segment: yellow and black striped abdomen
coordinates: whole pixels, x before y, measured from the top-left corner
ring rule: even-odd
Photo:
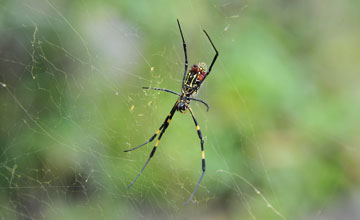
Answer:
[[[201,63],[193,65],[187,74],[184,81],[184,85],[183,92],[189,95],[195,95],[197,92],[206,76],[206,64],[204,63]]]

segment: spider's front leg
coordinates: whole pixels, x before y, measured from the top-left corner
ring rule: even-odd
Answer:
[[[168,127],[169,118],[171,121],[171,117],[172,118],[174,113],[175,113],[176,108],[176,104],[175,104],[168,116],[165,119],[165,120],[161,126],[151,138],[146,142],[140,145],[130,149],[124,150],[124,152],[128,152],[139,148],[153,141],[157,135],[161,132],[162,129],[163,131],[164,126]]]
[[[192,110],[190,106],[188,106],[189,112],[190,112],[195,124],[199,139],[200,139],[201,147],[202,165],[202,173],[200,178],[198,182],[194,191],[189,198],[185,203],[184,205],[185,205],[190,202],[197,191],[198,188],[203,178],[205,171],[206,167],[205,160],[204,143],[204,142],[200,128]]]
[[[149,162],[152,157],[153,157],[155,153],[162,136],[166,130],[169,125],[174,114],[176,110],[177,102],[176,102],[172,109],[166,118],[164,122],[156,133],[151,137],[149,141],[148,141],[143,144],[129,150],[124,151],[127,152],[138,148],[154,140],[155,137],[160,133],[159,137],[158,137],[156,142],[151,152],[149,157],[140,171],[133,181],[129,184],[128,188],[129,188],[134,184],[145,168]]]

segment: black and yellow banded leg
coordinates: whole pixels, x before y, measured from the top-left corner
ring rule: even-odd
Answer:
[[[185,203],[184,205],[185,205],[192,200],[193,197],[197,191],[198,188],[203,178],[205,171],[206,167],[205,160],[204,143],[204,142],[200,128],[192,110],[190,106],[188,108],[194,121],[198,135],[200,140],[201,146],[202,166],[202,173],[200,178],[198,182],[194,191],[189,198]]]
[[[154,90],[163,91],[174,94],[180,96],[182,95],[178,93],[168,89],[162,88],[148,87],[142,87],[143,89],[148,90]]]
[[[184,84],[185,78],[187,72],[188,66],[187,50],[185,39],[184,41],[184,39],[182,31],[179,20],[177,18],[177,21],[178,25],[182,40],[183,44],[183,47],[185,59],[184,73],[182,83],[182,88],[184,88]]]
[[[174,111],[175,113],[175,107],[177,106],[174,106],[171,111],[165,119],[165,120],[161,126],[151,138],[146,142],[140,145],[130,149],[124,150],[124,152],[128,152],[139,148],[153,141],[155,138],[161,131],[167,122],[170,117],[172,117],[173,113]]]
[[[145,163],[141,170],[132,182],[129,184],[128,189],[134,184],[145,168],[149,162],[152,157],[153,157],[155,153],[162,136],[169,125],[174,114],[176,110],[176,103],[166,118],[163,124],[157,132],[152,138],[153,140],[160,131],[160,134],[156,141],[154,146],[151,152],[149,157]],[[150,140],[152,141],[151,138]]]

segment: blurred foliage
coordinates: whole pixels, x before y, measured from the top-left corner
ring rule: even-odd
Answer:
[[[355,209],[343,208],[343,200],[356,207],[360,200],[358,195],[360,179],[359,144],[360,119],[359,113],[360,47],[360,4],[356,1],[230,1],[60,1],[48,0],[15,1],[3,0],[0,6],[0,118],[1,122],[0,216],[5,219],[82,219],[86,218],[135,219],[342,219],[359,219],[360,215]],[[180,91],[184,59],[176,18],[180,20],[188,47],[189,65],[203,61],[210,62],[214,53],[201,29],[206,29],[220,52],[219,58],[197,97],[211,104],[210,112],[196,102],[192,104],[204,135],[207,160],[207,172],[192,205],[182,206],[193,190],[201,174],[200,145],[191,116],[177,113],[160,144],[158,151],[134,186],[127,191],[127,186],[141,169],[151,150],[151,145],[129,153],[122,152],[146,141],[159,126],[176,100],[174,95],[152,91],[142,91],[141,86],[162,87]]]

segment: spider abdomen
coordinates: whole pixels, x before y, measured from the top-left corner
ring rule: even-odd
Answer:
[[[202,82],[204,79],[206,75],[206,73],[204,72],[200,72],[200,74],[198,76],[198,81]]]
[[[194,64],[189,71],[185,78],[183,91],[188,94],[191,95],[195,95],[197,92],[206,76],[207,72],[206,73],[207,68],[205,63],[201,63],[197,64]]]

